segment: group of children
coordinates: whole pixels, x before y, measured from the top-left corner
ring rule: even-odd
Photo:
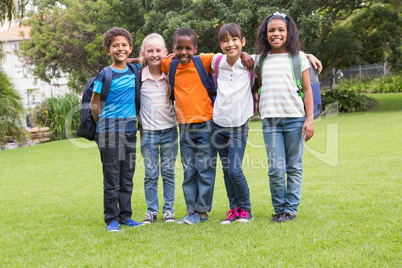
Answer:
[[[176,222],[173,207],[175,196],[175,163],[177,156],[179,139],[181,160],[184,172],[182,188],[188,213],[176,223],[193,225],[206,221],[211,210],[215,180],[217,151],[220,157],[229,204],[229,209],[222,224],[252,221],[249,186],[241,168],[248,135],[248,120],[253,114],[253,95],[254,71],[259,75],[255,82],[261,84],[259,108],[263,124],[263,133],[268,157],[270,189],[275,213],[271,221],[282,222],[295,219],[301,195],[303,141],[311,138],[314,134],[313,121],[313,102],[306,55],[302,53],[302,68],[304,101],[300,97],[292,75],[291,63],[288,55],[299,50],[298,32],[294,21],[285,14],[276,13],[265,18],[259,27],[257,39],[257,55],[249,55],[241,51],[246,41],[242,27],[233,23],[223,25],[217,36],[223,54],[202,54],[198,56],[208,74],[216,73],[217,94],[214,104],[201,80],[198,68],[193,60],[197,50],[197,34],[191,28],[180,28],[173,35],[173,55],[166,57],[167,51],[163,38],[158,34],[150,34],[143,41],[140,54],[141,76],[137,78],[127,63],[132,49],[132,38],[129,32],[121,28],[113,28],[104,34],[104,43],[106,51],[112,58],[113,81],[103,109],[100,109],[100,95],[104,79],[104,70],[96,78],[91,105],[93,116],[98,121],[96,139],[100,151],[104,178],[104,213],[108,231],[119,231],[119,224],[137,226],[152,223],[157,219],[159,209],[158,192],[159,169],[163,180],[163,218],[165,222]],[[141,123],[141,150],[145,166],[145,177],[144,184],[147,209],[144,222],[132,221],[131,198],[135,164],[137,120]],[[168,86],[168,75],[173,60],[178,60],[172,88]],[[140,108],[136,117],[135,94],[140,92]],[[262,70],[258,68],[259,57],[266,57]],[[141,88],[135,88],[135,79],[142,79]],[[176,117],[179,128],[179,136],[177,130]],[[280,161],[285,165],[277,165]]]

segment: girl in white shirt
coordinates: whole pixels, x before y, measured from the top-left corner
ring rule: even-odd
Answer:
[[[141,48],[140,61],[143,68],[141,72],[142,78],[142,82],[140,98],[141,103],[140,108],[140,120],[142,125],[141,140],[141,152],[144,160],[145,172],[144,186],[145,190],[145,199],[148,207],[146,213],[144,224],[148,224],[153,223],[156,219],[159,211],[158,190],[159,168],[163,181],[163,195],[165,203],[163,207],[164,219],[165,222],[175,222],[173,206],[175,198],[175,165],[178,149],[178,135],[173,102],[169,100],[170,93],[166,75],[161,72],[161,63],[167,52],[164,40],[162,36],[153,32],[144,39]]]
[[[271,222],[283,222],[295,219],[298,207],[300,203],[303,169],[302,165],[303,147],[303,142],[308,140],[314,135],[313,118],[313,98],[310,81],[308,61],[305,54],[301,53],[302,86],[304,95],[304,101],[293,78],[292,65],[289,54],[299,53],[299,40],[297,28],[294,22],[288,15],[278,12],[268,16],[262,21],[257,34],[257,51],[264,59],[263,70],[261,70],[262,84],[259,105],[260,114],[263,121],[263,134],[268,157],[271,197],[275,213],[272,218]]]
[[[221,224],[229,224],[235,222],[247,222],[253,219],[251,212],[250,194],[248,185],[242,169],[242,163],[248,136],[248,120],[253,114],[253,99],[251,89],[254,76],[241,63],[240,55],[245,42],[244,31],[240,26],[234,23],[230,23],[222,26],[219,31],[218,38],[220,46],[224,55],[220,54],[215,55],[211,65],[213,70],[217,69],[217,96],[214,104],[213,119],[213,134],[212,141],[220,156],[223,169],[225,185],[229,202],[229,211],[227,211],[225,220]]]

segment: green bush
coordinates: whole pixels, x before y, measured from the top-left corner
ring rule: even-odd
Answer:
[[[385,93],[402,92],[402,72],[394,73],[387,76],[383,76],[375,78],[366,77],[360,78],[354,78],[341,80],[341,81],[337,87],[341,90],[345,90],[363,93]]]
[[[71,118],[68,116],[69,112],[75,109],[79,106],[79,100],[76,94],[71,94],[71,93],[63,96],[59,96],[50,98],[41,103],[41,105],[34,110],[34,119],[37,124],[42,126],[49,127],[53,132],[55,138],[60,140],[66,138],[65,128],[66,120],[72,120],[68,122],[69,126],[71,123],[71,129],[76,129],[79,122],[79,110],[76,111]]]
[[[339,112],[355,112],[371,110],[377,107],[379,103],[375,99],[352,91],[335,89],[334,90],[323,92],[321,93],[322,101],[323,106],[325,111],[326,105],[338,102],[338,108]]]

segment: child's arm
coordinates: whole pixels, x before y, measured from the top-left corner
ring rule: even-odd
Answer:
[[[93,118],[96,123],[98,122],[98,118],[100,113],[100,101],[101,95],[98,93],[94,92],[92,95],[90,106]]]
[[[241,61],[242,63],[244,67],[245,67],[250,71],[252,71],[254,68],[254,61],[253,57],[249,55],[249,54],[245,52],[241,52],[241,57],[240,55]]]
[[[306,143],[309,139],[311,139],[314,134],[314,128],[313,124],[314,116],[314,107],[313,96],[310,82],[310,78],[309,69],[306,69],[306,70],[302,72],[302,82],[304,97],[304,102],[306,114],[306,120],[303,126],[302,131],[302,135],[306,134],[305,139]]]
[[[307,57],[310,61],[314,67],[316,69],[317,69],[319,74],[320,74],[322,70],[322,66],[321,61],[317,59],[314,55],[310,54],[306,54]]]

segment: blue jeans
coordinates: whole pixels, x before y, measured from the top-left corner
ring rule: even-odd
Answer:
[[[248,121],[240,127],[222,127],[214,123],[213,124],[213,143],[219,154],[221,161],[223,170],[224,178],[230,209],[235,209],[238,207],[245,211],[251,212],[250,194],[248,185],[242,169],[242,164],[248,136]]]
[[[263,120],[262,126],[265,145],[268,158],[269,172],[268,171],[270,185],[271,197],[275,213],[284,212],[289,212],[295,215],[297,214],[297,210],[301,200],[302,178],[303,172],[302,161],[304,137],[302,134],[302,128],[305,121],[304,117],[300,118],[267,118]],[[287,183],[284,179],[287,174]]]
[[[174,211],[173,206],[175,198],[175,163],[177,158],[178,148],[178,140],[177,127],[153,131],[144,130],[141,139],[141,152],[144,160],[145,172],[144,186],[145,192],[145,200],[147,204],[147,212],[152,212],[157,215],[159,210],[158,190],[159,168],[159,162],[163,184],[163,196],[165,203],[163,207],[163,212]]]
[[[113,221],[117,221],[123,223],[130,219],[132,214],[131,201],[133,186],[133,177],[135,169],[136,153],[136,131],[132,132],[119,132],[97,133],[95,139],[99,149],[101,158],[103,172],[104,196],[104,219],[107,225],[108,224]]]
[[[192,214],[196,212],[207,212],[211,211],[213,197],[216,168],[216,151],[211,142],[212,131],[211,124],[211,120],[200,123],[196,123],[180,124],[180,145],[181,159],[184,171],[184,178],[182,187],[188,213]]]

